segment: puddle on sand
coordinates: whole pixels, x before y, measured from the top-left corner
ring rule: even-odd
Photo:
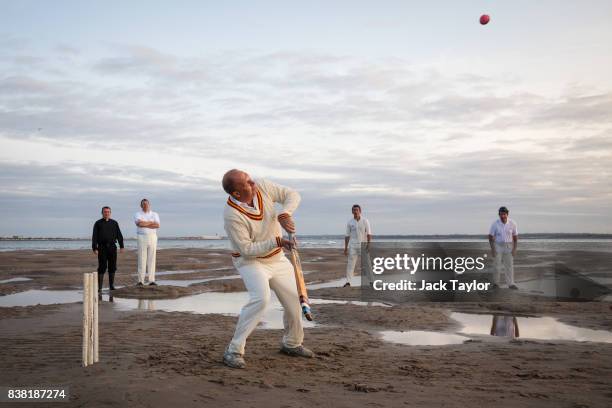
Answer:
[[[196,269],[185,270],[165,271],[158,271],[156,272],[156,276],[162,276],[179,274],[185,274],[200,273],[216,271],[232,270],[235,268],[231,267],[218,267],[218,268]]]
[[[340,300],[318,299],[309,299],[311,304],[315,305],[318,304],[328,304],[351,305],[363,306],[384,307],[391,307],[394,305],[390,304],[381,302],[368,302],[364,301],[344,300]]]
[[[458,333],[472,335],[493,335],[515,339],[518,327],[518,338],[542,340],[583,341],[612,343],[612,332],[577,327],[563,323],[552,317],[518,317],[503,315],[489,315],[458,313],[451,313],[450,317],[459,322],[462,326]]]
[[[241,308],[248,302],[249,297],[247,292],[234,292],[230,293],[218,292],[208,292],[176,299],[129,299],[113,297],[112,305],[119,310],[161,310],[171,312],[189,312],[201,314],[222,314],[236,316],[240,313]],[[72,303],[82,301],[83,295],[82,290],[30,290],[0,297],[0,307],[24,306]],[[263,327],[267,329],[283,329],[283,316],[282,306],[273,292],[270,303],[262,321]],[[314,322],[303,321],[304,327],[314,327]],[[102,302],[106,303],[109,299],[109,294],[104,292]]]
[[[459,344],[473,337],[481,338],[495,332],[497,336],[511,338],[516,336],[516,328],[518,327],[519,338],[542,340],[586,341],[612,343],[612,332],[575,327],[561,322],[551,317],[516,317],[511,316],[456,313],[451,313],[451,318],[459,322],[462,326],[456,333],[417,331],[384,331],[380,332],[384,340],[409,345],[434,345]],[[113,305],[120,310],[156,310],[190,312],[201,314],[217,313],[236,316],[248,301],[249,297],[247,292],[206,292],[201,294],[175,299],[158,299],[154,300],[114,298]],[[81,290],[31,290],[0,297],[0,307],[25,306],[80,302],[83,296]],[[264,329],[282,329],[282,307],[273,292],[271,302],[262,321]],[[354,301],[311,299],[312,304],[353,304],[361,306],[389,306],[383,303]],[[304,320],[304,327],[312,327],[316,324]]]
[[[4,284],[8,283],[17,282],[29,281],[33,279],[29,278],[21,277],[18,277],[14,278],[3,280],[0,281],[0,284]]]
[[[249,296],[247,292],[207,292],[196,295],[175,299],[128,299],[115,297],[113,303],[120,310],[160,310],[170,312],[190,312],[200,314],[221,314],[235,316],[239,315],[241,308],[249,301]],[[272,292],[271,300],[267,310],[262,320],[263,327],[267,329],[283,329],[282,307],[275,294]],[[304,327],[314,327],[314,322],[310,322],[303,320]]]
[[[237,316],[242,308],[249,300],[248,292],[206,292],[196,295],[175,299],[134,299],[114,298],[113,302],[119,310],[161,310],[169,312],[190,312],[200,314],[220,314]],[[270,304],[262,320],[263,327],[267,329],[283,329],[282,317],[283,313],[282,306],[273,291]],[[374,302],[342,301],[334,300],[311,299],[311,304],[353,304],[363,306],[389,306],[382,303]],[[314,327],[316,323],[303,320],[304,327]],[[316,308],[314,312],[316,321]]]
[[[160,285],[176,286],[185,287],[192,285],[190,284],[195,284],[207,282],[211,281],[231,279],[236,279],[240,278],[240,275],[226,275],[228,276],[223,276],[211,278],[198,279],[192,280],[155,280]]]
[[[337,279],[330,281],[322,282],[318,282],[307,284],[307,289],[312,290],[324,288],[337,287],[343,287],[346,282],[346,278],[340,278],[342,279]],[[350,282],[352,287],[359,287],[361,284],[361,276],[354,276]]]
[[[304,260],[301,260],[302,265],[303,264],[306,263],[313,263],[320,262],[324,260],[324,258],[320,256],[315,257]]]
[[[400,332],[396,331],[384,331],[380,333],[385,341],[409,345],[426,345],[430,346],[460,344],[474,337],[481,339],[496,337],[503,337],[509,340],[515,338],[541,340],[555,340],[585,342],[583,341],[612,343],[612,332],[601,330],[586,329],[565,324],[551,317],[516,317],[509,315],[474,314],[458,313],[451,313],[450,317],[459,322],[462,326],[457,333],[443,332],[411,331]]]
[[[406,331],[402,332],[398,331],[381,331],[380,334],[385,341],[401,344],[416,346],[431,346],[446,345],[461,344],[470,339],[467,337],[455,334],[438,332],[419,331],[413,330],[415,331]]]
[[[112,305],[119,310],[161,310],[169,312],[190,312],[200,314],[222,314],[236,316],[240,313],[241,308],[248,302],[249,296],[247,292],[206,292],[200,294],[174,299],[129,299],[113,297]],[[25,306],[40,304],[72,303],[81,301],[83,295],[81,290],[54,291],[50,290],[32,290],[0,297],[0,307]],[[273,291],[271,300],[265,315],[262,320],[263,327],[267,329],[283,329],[282,307]],[[368,302],[335,300],[311,299],[311,304],[353,304],[361,306],[376,306],[383,307],[390,306],[377,302]],[[303,320],[304,327],[314,327],[316,323]],[[110,301],[108,292],[103,292],[102,302]]]
[[[40,304],[40,305],[57,304],[70,303],[82,301],[83,297],[82,291],[78,290],[30,290],[26,291],[3,296],[0,296],[0,307],[29,306]]]

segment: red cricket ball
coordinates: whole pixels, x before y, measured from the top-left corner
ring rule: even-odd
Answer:
[[[490,16],[486,14],[484,14],[480,17],[480,21],[479,19],[481,25],[486,25],[490,20]]]

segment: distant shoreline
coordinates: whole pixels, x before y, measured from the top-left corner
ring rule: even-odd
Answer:
[[[612,234],[580,233],[526,233],[519,236],[523,239],[612,239]],[[487,234],[410,234],[406,235],[392,234],[390,235],[375,235],[375,239],[443,239],[447,238],[458,239],[476,239],[485,237]],[[92,238],[80,237],[73,238],[65,237],[0,237],[0,241],[11,241],[15,242],[20,241],[88,241]],[[188,237],[159,237],[159,240],[168,240],[207,241],[226,240],[228,237],[220,236],[215,237],[213,236]],[[306,238],[333,239],[343,239],[344,235],[299,235],[302,239]],[[136,237],[129,237],[124,240],[136,240]]]

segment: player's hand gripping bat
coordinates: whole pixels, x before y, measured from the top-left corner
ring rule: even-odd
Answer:
[[[293,266],[296,283],[299,299],[300,305],[303,313],[305,317],[308,321],[312,321],[313,317],[309,303],[306,287],[303,276],[299,255],[296,246],[291,249],[290,259]],[[295,243],[295,236],[293,233],[289,233],[287,238]]]

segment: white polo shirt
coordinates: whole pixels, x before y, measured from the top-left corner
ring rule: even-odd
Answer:
[[[355,218],[352,218],[348,221],[346,229],[346,236],[350,238],[349,241],[349,245],[354,246],[360,246],[360,244],[367,241],[367,236],[372,234],[369,221],[365,218],[361,217],[358,222]]]
[[[152,211],[147,212],[139,211],[134,215],[134,221],[136,225],[137,225],[139,221],[145,221],[149,222],[153,221],[160,224],[160,220],[158,214]],[[157,229],[152,228],[140,227],[137,226],[137,234],[140,235],[156,235]]]
[[[508,218],[506,224],[502,223],[500,219],[498,219],[492,224],[490,228],[489,235],[493,236],[495,241],[497,244],[512,243],[513,241],[513,236],[518,236],[518,232],[516,223],[512,219]]]

